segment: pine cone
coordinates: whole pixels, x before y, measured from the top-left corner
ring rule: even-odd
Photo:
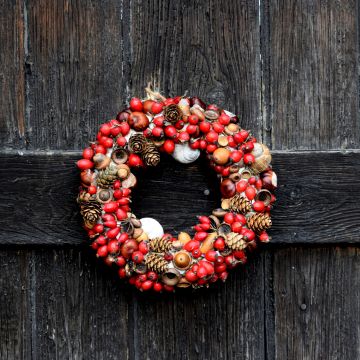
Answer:
[[[247,219],[247,227],[258,233],[268,229],[271,227],[272,223],[270,216],[262,213],[258,213],[253,215]]]
[[[132,136],[131,136],[129,140],[129,149],[134,153],[142,153],[145,149],[147,144],[147,140],[143,134],[136,134]]]
[[[151,166],[157,166],[160,161],[160,154],[158,150],[154,144],[150,142],[148,142],[146,147],[142,155],[143,155],[143,158],[146,165]]]
[[[101,204],[96,201],[89,201],[87,202],[82,202],[80,206],[80,212],[83,217],[84,221],[89,223],[92,224],[96,223],[96,222],[101,215],[102,211],[101,206]]]
[[[116,179],[118,178],[117,173],[118,170],[116,166],[110,166],[105,169],[100,171],[98,175],[97,182],[97,184],[101,187],[107,188],[112,186]]]
[[[246,198],[239,194],[236,194],[236,195],[231,198],[230,197],[229,210],[240,213],[245,214],[251,210],[251,205],[250,201],[246,199]]]
[[[174,124],[178,121],[181,120],[183,115],[181,110],[176,104],[172,104],[167,106],[166,106],[163,112],[165,119],[171,123]]]
[[[149,253],[146,258],[145,263],[149,270],[153,271],[160,274],[164,273],[167,269],[168,267],[168,263],[160,254]]]
[[[244,240],[244,236],[240,234],[232,232],[226,236],[225,241],[226,244],[231,250],[236,251],[245,249],[247,245],[246,241]]]
[[[162,253],[168,252],[171,248],[172,246],[172,242],[168,240],[161,237],[156,237],[158,238],[151,239],[149,243],[151,250],[155,252]]]

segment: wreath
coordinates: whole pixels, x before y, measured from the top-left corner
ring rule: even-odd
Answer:
[[[267,146],[258,142],[250,132],[241,128],[238,117],[214,104],[206,105],[200,98],[181,96],[166,98],[148,86],[146,90],[148,95],[147,99],[132,98],[129,107],[119,113],[116,118],[101,125],[95,141],[83,150],[82,157],[76,164],[80,170],[81,185],[77,199],[84,222],[84,227],[92,241],[91,245],[98,257],[103,258],[108,265],[116,266],[120,278],[126,278],[140,290],[173,291],[177,288],[202,287],[220,280],[225,281],[229,270],[246,263],[248,253],[259,244],[270,241],[267,231],[271,225],[270,211],[275,200],[273,192],[277,185],[277,177],[271,167],[271,155]],[[194,227],[194,236],[181,231],[177,237],[164,232],[159,222],[151,218],[138,219],[131,211],[131,195],[137,181],[134,170],[145,167],[154,167],[159,165],[161,152],[165,152],[181,163],[192,163],[203,153],[220,179],[221,206],[213,210],[211,215],[198,215],[198,222]]]

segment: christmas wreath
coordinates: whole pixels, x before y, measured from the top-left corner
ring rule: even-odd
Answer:
[[[226,281],[228,270],[246,262],[248,252],[254,249],[259,242],[269,242],[267,231],[271,225],[270,211],[275,199],[273,192],[277,185],[277,177],[271,167],[271,155],[269,149],[246,130],[241,127],[237,116],[213,104],[207,105],[197,97],[179,97],[167,98],[147,87],[147,100],[132,98],[129,107],[118,114],[116,118],[101,125],[96,141],[83,150],[82,159],[77,162],[81,180],[78,201],[85,228],[92,242],[91,246],[96,252],[97,257],[103,258],[107,264],[117,267],[119,278],[126,278],[140,290],[172,291],[176,288],[201,287],[220,280]],[[182,231],[177,237],[164,232],[162,227],[155,219],[149,218],[138,219],[131,211],[131,194],[137,182],[134,172],[136,168],[158,166],[161,152],[166,152],[182,163],[193,163],[202,153],[207,156],[210,165],[220,178],[221,206],[208,215],[199,216],[192,236]]]

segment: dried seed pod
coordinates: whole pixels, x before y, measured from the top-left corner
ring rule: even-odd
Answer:
[[[236,251],[242,250],[246,248],[247,244],[245,240],[243,235],[237,233],[231,232],[225,237],[225,242],[226,244],[231,250]]]
[[[241,175],[238,173],[233,173],[229,175],[229,177],[232,181],[236,183],[237,182],[241,180]]]
[[[191,240],[191,238],[189,234],[185,232],[180,232],[178,236],[178,240],[184,245]]]
[[[213,110],[206,110],[204,113],[204,114],[206,118],[207,119],[212,122],[217,120],[219,117],[219,113],[217,111]]]
[[[163,237],[156,237],[158,238],[151,239],[149,243],[150,249],[155,252],[162,253],[168,252],[171,248],[172,246],[172,242]]]
[[[212,234],[211,232],[201,244],[200,249],[201,253],[205,254],[208,250],[212,250],[213,248],[213,244],[218,235],[217,232],[213,232]]]
[[[210,221],[211,229],[216,230],[217,230],[220,225],[221,224],[219,218],[214,215],[210,215],[209,217]]]
[[[155,253],[149,253],[146,258],[145,263],[148,269],[156,272],[157,273],[161,274],[166,272],[168,268],[168,263],[164,258],[163,256]]]
[[[223,223],[219,226],[218,230],[218,234],[222,236],[225,236],[231,232],[231,228],[229,224],[225,223]]]
[[[131,236],[133,235],[134,231],[134,227],[130,220],[128,219],[125,220],[121,222],[122,231],[125,232]]]
[[[107,156],[101,153],[97,153],[93,158],[95,168],[99,170],[102,170],[108,167],[111,161],[111,159]]]
[[[252,176],[252,174],[250,170],[244,168],[241,172],[241,179],[247,180],[248,179]]]
[[[113,151],[111,157],[114,162],[118,165],[126,163],[126,162],[128,159],[128,154],[125,149],[120,148]]]
[[[175,104],[171,104],[167,106],[166,106],[163,111],[163,114],[166,120],[167,121],[173,124],[174,124],[178,121],[181,120],[183,115],[179,106]]]
[[[220,135],[222,136],[219,136],[218,140],[218,144],[223,147],[226,147],[229,143],[228,138],[226,136]]]
[[[136,134],[132,136],[131,136],[128,142],[129,148],[131,152],[136,153],[142,153],[145,149],[147,142],[147,140],[143,134]]]
[[[220,208],[216,208],[218,209],[215,209],[212,211],[212,215],[216,216],[218,218],[223,218],[226,214],[227,213],[224,209]]]
[[[181,270],[185,270],[188,269],[191,263],[191,257],[188,252],[182,251],[180,251],[174,255],[174,264],[177,268]]]
[[[133,224],[135,228],[141,228],[142,225],[140,220],[136,218],[136,217],[133,213],[130,218],[131,223]]]
[[[179,281],[176,286],[179,288],[187,288],[191,286],[191,283],[184,277],[182,277]]]
[[[179,281],[181,276],[178,270],[177,270],[173,268],[168,270],[162,275],[162,281],[167,285],[172,286],[176,285]]]
[[[270,216],[266,214],[262,213],[258,213],[253,215],[247,219],[247,227],[251,229],[257,233],[259,233],[270,228],[272,224],[272,222]]]
[[[231,123],[230,124],[226,126],[224,130],[227,135],[233,135],[239,131],[239,126],[235,124]]]
[[[239,194],[237,194],[230,199],[229,208],[232,211],[244,214],[248,213],[251,209],[251,205],[250,201],[243,196]]]

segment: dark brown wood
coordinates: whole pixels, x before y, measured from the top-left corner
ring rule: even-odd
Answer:
[[[31,282],[32,274],[29,266],[30,252],[13,250],[4,251],[0,251],[0,322],[0,359],[31,359],[32,340],[31,295]]]
[[[264,276],[264,268],[269,267],[264,254],[254,256],[247,266],[233,270],[225,284],[220,283],[211,288],[187,292],[178,292],[174,295],[160,298],[146,294],[135,293],[134,314],[137,320],[137,326],[135,326],[135,347],[140,359],[144,353],[149,355],[151,359],[239,359],[243,358],[252,359],[265,359],[265,325],[264,298],[263,285],[265,281]]]
[[[186,2],[165,0],[159,1],[146,0],[132,2],[132,24],[131,31],[133,60],[131,69],[132,89],[133,94],[143,94],[143,88],[150,80],[166,94],[178,95],[185,93],[202,97],[205,101],[214,102],[240,115],[242,126],[251,129],[257,137],[261,132],[261,108],[260,104],[261,92],[259,13],[258,1],[190,1]]]
[[[78,149],[87,144],[88,140],[95,135],[99,124],[115,116],[124,105],[129,95],[127,89],[129,78],[129,60],[131,48],[129,35],[130,15],[127,1],[96,1],[92,2],[82,1],[58,1],[50,3],[46,1],[27,1],[29,44],[29,73],[28,77],[29,95],[28,101],[30,108],[27,133],[30,149]]]
[[[27,46],[26,29],[24,15],[24,2],[19,0],[17,1],[1,1],[0,6],[0,105],[0,141],[1,147],[24,147],[25,143],[25,130],[26,126],[25,113],[25,59]]]
[[[360,143],[359,95],[358,76],[358,19],[357,4],[356,0],[335,1],[299,1],[277,0],[263,2],[268,5],[269,36],[263,40],[269,42],[268,53],[262,55],[270,57],[270,105],[267,112],[270,118],[268,126],[272,126],[272,136],[273,147],[277,149],[325,149],[358,148]]]
[[[43,249],[34,251],[36,261],[35,266],[35,273],[36,279],[33,285],[35,293],[35,308],[36,330],[33,335],[36,340],[36,347],[34,351],[34,358],[45,359],[132,359],[131,353],[133,346],[133,321],[132,316],[129,312],[131,299],[129,290],[108,268],[93,257],[84,249],[67,249],[61,250]]]
[[[296,248],[278,250],[275,255],[274,264],[275,323],[276,345],[276,359],[359,359],[360,351],[357,345],[359,337],[358,326],[360,319],[360,252],[358,248]]]
[[[359,215],[359,185],[360,154],[356,152],[343,153],[337,152],[328,153],[320,152],[284,153],[274,153],[274,167],[279,176],[278,200],[273,212],[273,243],[300,243],[304,244],[325,243],[359,243],[359,238],[357,226]],[[2,154],[0,158],[3,165],[0,171],[0,186],[2,190],[0,206],[0,225],[3,235],[0,239],[1,244],[69,244],[76,245],[87,241],[75,201],[78,187],[78,172],[74,164],[79,155],[68,155],[64,154],[15,156]],[[191,227],[196,221],[196,215],[209,213],[219,205],[220,197],[215,176],[207,167],[205,161],[188,166],[181,166],[171,159],[164,157],[162,166],[142,175],[140,179],[139,188],[134,191],[133,202],[134,213],[141,217],[151,216],[159,219],[167,231],[175,232],[183,230],[191,231]]]

